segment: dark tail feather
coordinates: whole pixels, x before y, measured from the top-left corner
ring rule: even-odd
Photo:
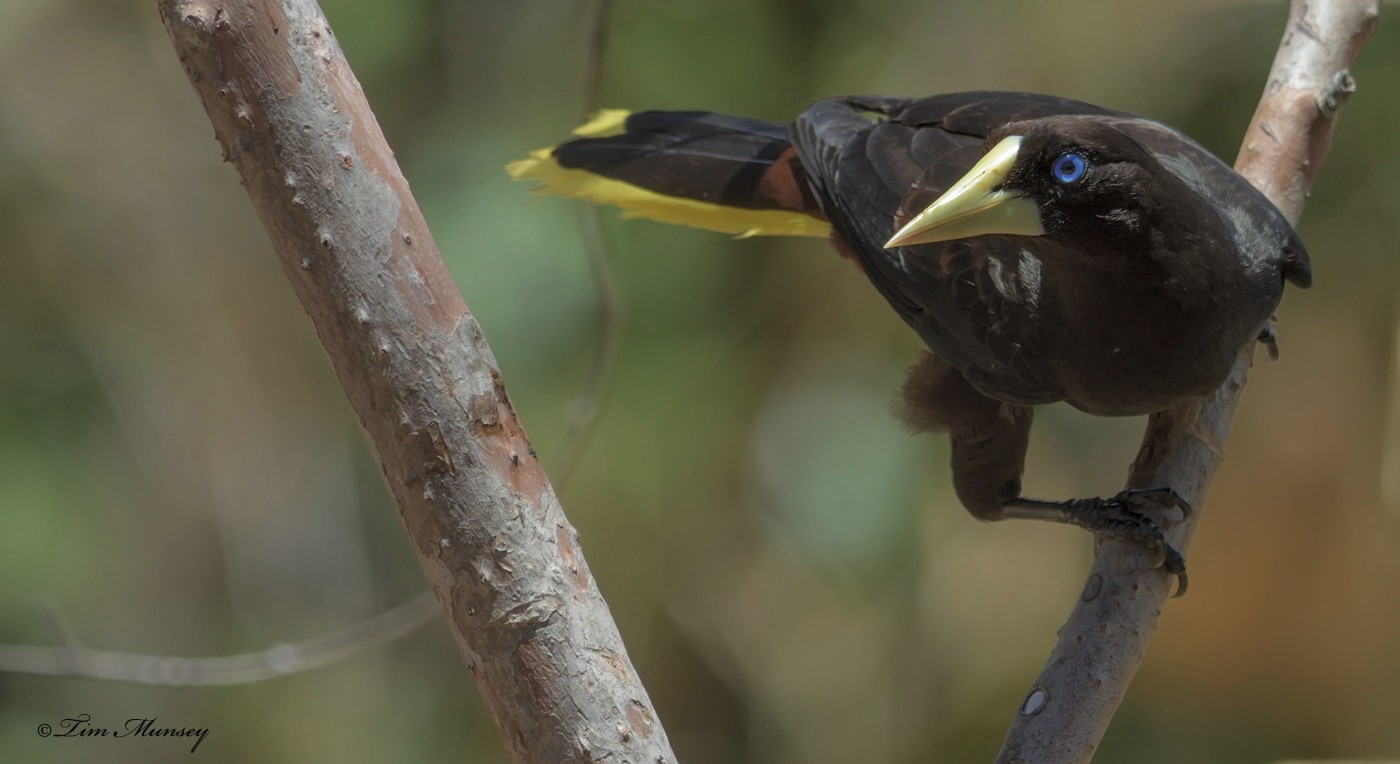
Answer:
[[[757,120],[700,112],[663,112],[649,111],[628,116],[623,133],[615,136],[576,139],[556,147],[552,153],[562,168],[588,171],[666,195],[749,209],[793,209],[803,212],[802,201],[766,196],[762,182],[764,175],[795,155],[783,126]]]
[[[513,177],[544,182],[543,193],[557,193],[622,207],[625,217],[639,217],[742,235],[826,235],[830,229],[815,202],[784,125],[706,112],[628,112],[607,111],[574,132],[581,137],[507,166]]]

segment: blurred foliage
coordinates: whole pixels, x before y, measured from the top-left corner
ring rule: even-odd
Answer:
[[[238,652],[321,634],[415,595],[423,582],[348,406],[182,71],[149,0],[6,0],[0,4],[0,499],[0,641],[44,643],[37,609],[55,605],[91,647],[193,656]],[[1092,547],[1082,531],[1034,524],[979,525],[952,498],[943,441],[907,436],[888,413],[891,394],[918,344],[857,273],[820,242],[734,239],[605,217],[629,319],[616,376],[588,453],[561,496],[683,762],[904,762],[988,760],[1078,590]],[[1317,287],[1289,293],[1281,312],[1282,362],[1257,366],[1191,559],[1192,594],[1169,604],[1143,671],[1102,746],[1101,762],[1226,762],[1400,754],[1397,516],[1378,492],[1395,322],[1400,112],[1400,27],[1383,24],[1355,72],[1362,90],[1344,111],[1333,152],[1301,227],[1313,256]],[[705,4],[618,1],[602,93],[607,106],[711,109],[786,120],[815,98],[848,92],[929,93],[981,88],[1048,91],[1159,117],[1233,157],[1285,21],[1284,3],[1191,0],[1175,3],[714,0]],[[393,144],[466,297],[487,331],[521,414],[547,460],[586,372],[598,314],[569,203],[533,198],[503,174],[504,163],[566,134],[578,111],[587,6],[560,0],[326,0],[325,9]],[[40,740],[36,725],[83,713],[114,722],[138,715],[213,729],[198,754],[206,761],[506,761],[446,628],[438,626],[331,668],[238,688],[180,689],[10,675],[0,677],[0,748],[6,761],[185,761],[188,748],[168,740]],[[1038,414],[1027,491],[1050,496],[1113,493],[1134,453],[1142,421],[1096,419],[1054,406]]]

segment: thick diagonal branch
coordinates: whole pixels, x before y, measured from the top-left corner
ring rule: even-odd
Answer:
[[[442,261],[414,198],[323,15],[313,0],[156,0],[166,28],[230,163],[234,165],[357,414],[430,584],[444,609],[468,666],[514,759],[521,762],[614,761],[668,762],[675,758],[579,548],[577,533],[568,522],[511,406],[491,350]]]
[[[999,757],[999,762],[1082,762],[1090,759],[1139,666],[1172,584],[1139,547],[1108,541],[1101,546],[1081,599],[1071,614],[1048,661],[1017,712]],[[1261,101],[1243,142],[1236,169],[1267,195],[1292,223],[1298,221],[1307,193],[1327,153],[1336,112],[1354,86],[1348,71],[1373,31],[1379,12],[1378,0],[1293,0],[1288,22]],[[1204,400],[1153,416],[1129,481],[1131,487],[1170,486],[1199,510],[1222,458],[1229,427],[1243,390],[1253,353],[1251,347],[1242,354],[1224,387]],[[1172,543],[1184,551],[1200,512],[1170,534]]]

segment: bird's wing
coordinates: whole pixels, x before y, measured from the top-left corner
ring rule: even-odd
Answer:
[[[920,99],[905,99],[897,105],[891,104],[889,115],[893,121],[916,127],[938,127],[946,131],[980,138],[984,138],[998,127],[1009,123],[1055,116],[1084,115],[1127,117],[1131,115],[1078,101],[1047,95],[985,91],[933,96]],[[853,100],[890,102],[896,99],[853,99]]]
[[[1051,273],[1041,266],[1056,245],[1042,238],[998,235],[887,250],[882,246],[900,226],[963,176],[984,153],[986,136],[1008,122],[1064,114],[1116,116],[1120,113],[1065,99],[1013,93],[967,93],[920,99],[861,97],[830,99],[813,104],[792,126],[791,135],[808,176],[837,235],[856,253],[867,276],[892,306],[946,362],[965,373],[974,384],[1004,400],[1029,404],[1058,400],[1063,394],[1048,371],[1055,367],[1045,359],[1063,322],[1057,320]]]

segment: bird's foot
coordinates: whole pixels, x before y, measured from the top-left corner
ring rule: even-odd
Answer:
[[[1185,593],[1188,581],[1183,556],[1165,537],[1159,525],[1144,511],[1155,508],[1176,508],[1182,512],[1181,520],[1171,520],[1172,524],[1185,521],[1192,513],[1192,507],[1174,491],[1168,488],[1127,489],[1112,497],[1069,500],[1065,507],[1069,522],[1100,536],[1123,540],[1140,545],[1156,553],[1160,560],[1159,565],[1178,578],[1178,587],[1174,597]]]
[[[1145,511],[1152,509],[1179,509],[1182,517],[1168,521],[1172,524],[1184,521],[1192,515],[1192,507],[1174,491],[1166,487],[1143,489],[1127,489],[1112,497],[1048,501],[1018,497],[1006,502],[1002,508],[1002,518],[1020,518],[1058,521],[1082,527],[1099,536],[1127,541],[1146,548],[1158,555],[1158,565],[1178,578],[1178,587],[1174,597],[1185,593],[1187,586],[1184,558],[1166,539],[1159,525]]]

